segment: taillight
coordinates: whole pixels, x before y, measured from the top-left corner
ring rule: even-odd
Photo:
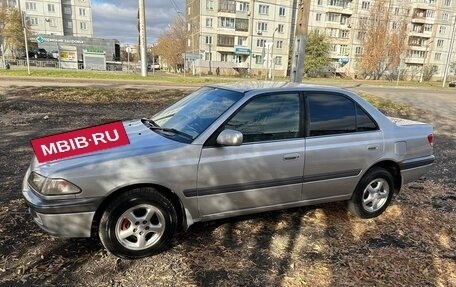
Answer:
[[[434,144],[434,136],[435,135],[431,134],[427,136],[428,141],[431,146],[435,145]]]

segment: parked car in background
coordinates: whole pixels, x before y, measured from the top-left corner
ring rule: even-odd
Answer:
[[[40,49],[32,49],[28,51],[29,57],[30,58],[36,58],[34,59],[40,58],[44,59],[48,58],[48,54],[46,50],[42,48],[38,48]]]
[[[41,228],[53,234],[72,237],[89,237],[96,229],[104,246],[115,255],[125,258],[138,258],[155,254],[166,248],[179,228],[185,229],[196,222],[212,220],[247,214],[335,201],[346,201],[349,211],[362,218],[373,218],[383,213],[402,185],[416,180],[426,173],[434,161],[433,150],[433,126],[424,123],[387,117],[353,92],[331,87],[278,83],[247,82],[204,87],[150,118],[123,122],[131,144],[124,146],[41,164],[34,158],[25,175],[22,191],[34,220]]]
[[[59,59],[59,52],[55,50],[56,51],[52,51],[48,53],[48,58],[53,59]]]
[[[456,87],[456,81],[452,81],[450,82],[449,83],[449,87]]]

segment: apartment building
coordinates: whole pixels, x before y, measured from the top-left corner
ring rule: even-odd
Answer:
[[[442,77],[448,53],[456,8],[455,0],[385,0],[385,5],[390,16],[388,26],[393,30],[398,29],[398,23],[405,22],[406,30],[403,36],[407,42],[407,50],[402,57],[402,67],[409,75],[420,74],[423,66],[433,65],[437,67],[435,78]],[[359,60],[363,53],[363,36],[365,32],[363,23],[369,16],[371,10],[375,4],[375,0],[318,0],[312,1],[309,19],[309,30],[318,30],[325,33],[329,37],[331,44],[331,53],[332,65],[338,72],[352,76],[357,75],[361,69]]]
[[[187,18],[189,35],[187,51],[193,55],[197,69],[204,72],[214,71],[216,67],[235,71],[250,70],[256,74],[270,74],[273,66],[277,75],[286,76],[289,56],[295,25],[297,0],[187,0]],[[424,66],[436,66],[435,78],[442,77],[449,51],[456,9],[456,0],[383,0],[389,14],[388,25],[391,30],[397,30],[399,23],[405,23],[406,28],[403,36],[408,46],[401,58],[401,68],[411,76],[421,74]],[[309,21],[309,30],[317,30],[326,34],[331,42],[331,65],[338,73],[353,76],[361,74],[360,60],[363,54],[363,39],[366,27],[363,23],[368,19],[376,0],[316,0],[311,2]],[[455,55],[451,55],[452,61],[456,61]],[[202,59],[196,59],[201,55]]]
[[[7,5],[19,8],[26,16],[31,28],[32,32],[38,35],[52,35],[63,36],[86,37],[93,37],[93,27],[91,5],[91,0],[35,0],[1,0],[2,5]]]
[[[197,72],[208,73],[214,73],[218,67],[222,74],[231,74],[251,72],[255,74],[268,75],[270,79],[274,76],[286,76],[288,65],[288,59],[291,37],[293,31],[296,8],[296,0],[244,0],[240,1],[230,0],[187,0],[187,21],[189,34],[187,52],[192,55]]]

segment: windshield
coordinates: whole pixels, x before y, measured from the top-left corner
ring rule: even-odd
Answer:
[[[205,87],[198,90],[186,97],[164,110],[153,116],[152,119],[160,128],[172,130],[173,129],[191,136],[194,139],[200,135],[205,130],[219,117],[244,95],[242,93],[209,87]]]

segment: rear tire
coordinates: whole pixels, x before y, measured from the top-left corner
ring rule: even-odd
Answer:
[[[391,201],[394,191],[394,180],[392,174],[385,169],[377,167],[374,167],[367,172],[362,178],[358,184],[351,198],[348,202],[348,208],[351,213],[361,218],[373,218],[379,216],[387,208]]]
[[[131,259],[140,258],[156,254],[166,249],[169,245],[177,227],[177,214],[171,202],[163,195],[153,188],[148,188],[135,189],[125,192],[111,202],[102,215],[99,226],[99,236],[102,243],[109,252],[119,257]]]

